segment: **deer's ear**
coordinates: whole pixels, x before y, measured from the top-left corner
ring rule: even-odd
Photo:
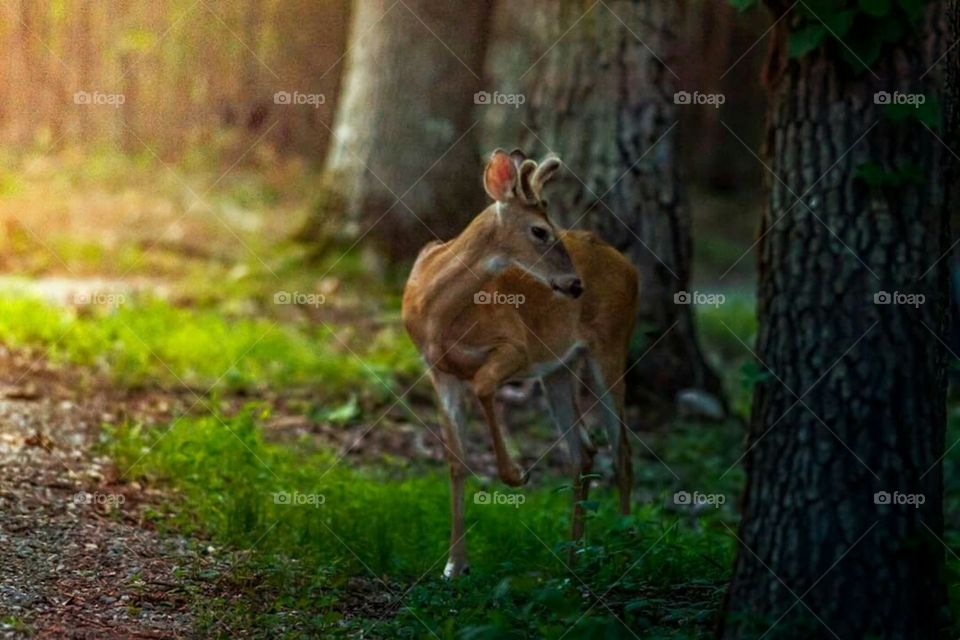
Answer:
[[[498,202],[504,202],[516,196],[517,171],[512,158],[501,149],[497,149],[491,155],[484,172],[484,187],[488,195]]]

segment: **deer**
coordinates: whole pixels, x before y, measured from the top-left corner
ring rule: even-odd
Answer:
[[[402,301],[402,323],[426,364],[442,415],[442,439],[450,472],[451,520],[449,556],[442,575],[449,580],[469,572],[464,526],[466,466],[463,442],[470,396],[477,398],[491,436],[498,477],[511,488],[525,485],[529,476],[511,457],[506,444],[506,431],[495,413],[495,392],[509,381],[539,379],[550,414],[564,444],[566,469],[572,481],[573,494],[571,562],[584,533],[584,502],[587,498],[596,449],[583,423],[576,397],[583,386],[592,393],[610,445],[621,513],[629,514],[633,478],[630,448],[624,417],[625,372],[628,346],[638,309],[638,272],[624,255],[589,231],[560,229],[551,221],[543,189],[563,163],[553,154],[538,163],[517,149],[510,153],[498,148],[491,153],[483,172],[483,188],[493,201],[453,240],[429,242],[418,254],[405,285]]]

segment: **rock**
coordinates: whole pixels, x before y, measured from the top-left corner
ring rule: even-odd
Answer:
[[[674,398],[680,417],[718,421],[723,420],[726,416],[725,412],[721,403],[715,396],[703,390],[690,388],[679,391]]]

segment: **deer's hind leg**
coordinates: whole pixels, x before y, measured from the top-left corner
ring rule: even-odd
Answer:
[[[583,537],[585,514],[583,504],[588,498],[590,478],[586,477],[592,470],[595,450],[584,428],[576,401],[577,386],[574,374],[564,367],[544,377],[542,383],[554,423],[565,444],[567,466],[573,486],[572,538],[573,546],[570,551],[570,563],[574,561],[578,544]]]
[[[620,501],[620,510],[623,515],[629,515],[631,507],[631,494],[633,486],[633,473],[629,435],[624,419],[625,384],[623,380],[625,364],[625,358],[607,356],[599,358],[591,357],[587,357],[589,386],[595,398],[596,405],[600,411],[601,420],[610,442],[613,459],[613,463]]]
[[[467,469],[464,459],[462,440],[467,418],[466,409],[467,386],[464,382],[451,375],[436,371],[431,371],[431,379],[441,407],[446,418],[443,428],[444,447],[450,470],[451,496],[451,531],[449,555],[443,574],[445,578],[451,579],[469,572],[465,534],[465,509],[464,486]]]

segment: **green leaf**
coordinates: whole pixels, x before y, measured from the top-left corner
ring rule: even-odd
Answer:
[[[824,22],[834,37],[843,37],[848,33],[853,23],[857,12],[853,9],[840,11],[824,17]]]
[[[586,511],[597,512],[599,508],[599,502],[594,500],[585,500],[580,503],[582,508]]]
[[[771,374],[756,362],[752,360],[749,360],[744,362],[740,369],[740,378],[742,388],[747,389],[752,387],[758,383],[772,378]]]
[[[926,95],[926,99],[923,104],[919,105],[916,110],[916,117],[922,123],[935,130],[941,130],[943,125],[943,117],[941,104],[937,96]]]
[[[826,28],[820,24],[812,24],[803,27],[791,33],[789,37],[788,46],[788,55],[792,58],[798,58],[803,56],[818,48],[824,40],[827,34]]]
[[[884,177],[885,173],[883,169],[879,164],[872,162],[868,162],[858,166],[854,173],[855,177],[865,182],[872,187],[878,187],[884,185]]]
[[[905,24],[901,17],[896,15],[890,15],[881,20],[874,21],[873,26],[873,32],[881,42],[890,44],[895,43],[901,40],[905,34]]]
[[[893,170],[888,170],[874,162],[868,162],[858,166],[855,172],[855,178],[860,179],[872,187],[898,187],[908,184],[923,184],[924,180],[923,168],[915,163],[908,162]]]
[[[319,418],[323,420],[336,424],[345,424],[359,416],[360,411],[356,395],[351,395],[349,401],[341,405],[321,412]]]
[[[758,0],[729,0],[730,4],[741,13],[756,6]]]
[[[860,72],[868,71],[873,64],[879,59],[881,51],[881,42],[872,32],[867,34],[861,34],[857,37],[844,39],[841,43],[841,58],[854,70]]]
[[[874,17],[883,17],[889,14],[892,8],[891,0],[859,0],[858,4],[861,10]]]
[[[912,105],[900,103],[891,103],[883,106],[883,115],[893,122],[902,122],[909,119],[915,118],[917,114],[917,108]]]
[[[835,0],[804,0],[797,8],[798,11],[809,18],[819,21],[822,19],[826,20],[828,16],[838,10]]]
[[[898,0],[898,4],[912,22],[916,22],[922,19],[924,11],[925,0]]]
[[[943,125],[942,107],[937,96],[924,94],[924,101],[920,104],[894,103],[883,105],[883,115],[895,122],[902,122],[908,120],[915,120],[922,123],[935,130],[940,130]]]

